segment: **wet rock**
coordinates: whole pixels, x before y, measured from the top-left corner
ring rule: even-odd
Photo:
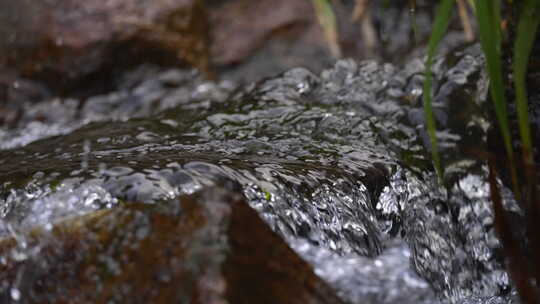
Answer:
[[[207,28],[205,12],[199,0],[185,0],[179,1],[163,0],[148,2],[132,0],[92,1],[59,0],[38,2],[24,0],[15,2],[2,0],[0,16],[0,67],[9,68],[18,72],[20,76],[40,79],[56,90],[65,91],[83,82],[87,88],[92,81],[97,81],[102,86],[106,86],[111,74],[118,68],[127,65],[150,61],[166,64],[188,63],[206,72],[207,66]]]
[[[228,298],[231,303],[336,303],[341,302],[325,284],[317,280],[311,269],[289,247],[282,243],[281,239],[271,231],[269,227],[263,225],[255,210],[244,204],[233,209],[229,233],[231,237],[230,243],[232,251],[238,254],[231,254],[227,260],[223,270],[231,287],[227,292]],[[262,242],[253,240],[265,240]]]
[[[316,276],[310,266],[296,255],[258,216],[246,203],[239,194],[219,188],[207,188],[192,196],[184,196],[177,200],[155,206],[132,203],[111,209],[106,209],[75,218],[68,219],[53,226],[37,227],[30,231],[13,231],[13,236],[0,242],[3,259],[0,268],[1,301],[23,301],[27,303],[57,302],[76,303],[104,303],[109,301],[139,303],[170,303],[174,302],[207,303],[341,303],[332,290]]]

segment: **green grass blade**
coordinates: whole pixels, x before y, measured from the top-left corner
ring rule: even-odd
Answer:
[[[537,220],[540,216],[540,205],[538,201],[538,196],[536,188],[538,181],[535,168],[528,113],[528,103],[526,87],[526,76],[529,59],[540,20],[540,1],[536,0],[523,0],[521,9],[514,48],[513,66],[515,93],[516,91],[516,103],[523,156],[526,187],[521,199],[525,202],[525,209],[528,216],[527,226],[529,246],[533,256],[539,256],[540,252],[540,236],[536,233],[537,227]],[[536,262],[533,272],[535,281],[540,281],[540,265]],[[534,302],[530,300],[531,303],[538,303],[538,301]],[[525,295],[521,295],[527,300]]]
[[[436,49],[447,30],[448,26],[453,10],[454,0],[443,0],[439,6],[437,12],[428,46],[428,50],[425,68],[425,76],[423,96],[426,125],[427,131],[429,135],[431,146],[432,156],[435,168],[440,181],[442,181],[443,174],[438,147],[436,133],[436,125],[433,114],[432,105],[432,73],[431,68],[433,63],[433,59],[436,53]]]
[[[516,169],[511,141],[511,134],[509,128],[509,123],[505,95],[501,60],[502,56],[501,49],[501,32],[500,28],[501,20],[500,15],[501,11],[500,6],[500,0],[475,0],[476,14],[481,45],[486,59],[488,73],[490,80],[490,94],[495,106],[495,110],[507,155],[509,160],[512,182],[515,194],[519,197],[517,177]]]
[[[336,19],[334,12],[331,5],[328,0],[312,0],[315,10],[316,15],[323,30],[326,38],[329,45],[330,51],[333,56],[337,58],[341,57],[341,50],[339,44],[338,31]]]
[[[516,102],[520,133],[523,150],[523,157],[528,167],[533,165],[531,133],[529,123],[526,84],[526,75],[529,57],[531,53],[540,19],[540,1],[534,0],[524,0],[518,23],[517,32],[514,48],[514,62],[513,67],[514,81],[516,96]]]
[[[418,28],[416,18],[416,0],[409,0],[409,13],[412,31],[413,33],[414,43],[415,45],[418,40]]]
[[[467,0],[467,1],[469,5],[472,9],[474,14],[476,13],[475,9],[474,0]]]

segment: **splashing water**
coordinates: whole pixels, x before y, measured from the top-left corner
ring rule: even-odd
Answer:
[[[168,70],[130,87],[105,95],[91,98],[80,112],[13,130],[0,130],[0,209],[2,217],[0,234],[8,236],[33,227],[50,227],[55,222],[132,202],[161,204],[180,195],[193,193],[226,179],[238,182],[251,207],[305,259],[313,265],[316,273],[333,286],[347,303],[497,303],[506,300],[512,289],[500,257],[500,245],[493,231],[493,217],[487,192],[486,175],[481,163],[455,154],[459,147],[486,130],[479,105],[473,111],[453,107],[460,101],[477,98],[485,88],[485,79],[479,76],[482,58],[472,48],[448,67],[443,59],[435,65],[441,89],[434,99],[435,114],[443,129],[441,143],[443,156],[449,162],[451,187],[439,188],[431,171],[420,101],[423,66],[416,60],[399,69],[386,63],[342,61],[318,76],[304,69],[293,69],[281,75],[238,90],[226,83],[216,84],[201,81],[191,72]],[[511,196],[506,195],[505,206],[518,218],[522,215]],[[8,290],[13,300],[23,299],[25,291],[15,284]],[[451,118],[472,119],[465,131]],[[65,113],[71,113],[71,103],[52,102]],[[32,249],[23,247],[24,238],[18,241],[18,252],[29,255]],[[111,260],[110,268],[120,271]],[[469,116],[456,115],[461,110]],[[46,102],[41,110],[47,114]]]

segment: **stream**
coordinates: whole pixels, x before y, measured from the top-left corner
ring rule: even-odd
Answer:
[[[449,303],[472,304],[520,303],[503,265],[501,245],[495,234],[485,163],[464,152],[467,148],[485,146],[489,123],[485,101],[487,82],[480,48],[474,44],[439,58],[434,65],[435,89],[434,104],[445,171],[445,186],[438,185],[431,163],[428,139],[423,127],[422,91],[424,66],[421,59],[414,59],[401,66],[370,61],[341,60],[318,75],[302,68],[295,68],[277,76],[239,87],[229,81],[211,82],[204,80],[194,71],[144,65],[127,72],[112,92],[88,98],[81,104],[78,100],[53,98],[27,108],[17,126],[0,128],[0,235],[6,239],[14,239],[17,245],[11,250],[1,252],[0,265],[34,258],[33,267],[40,269],[39,245],[28,245],[25,232],[37,228],[51,230],[55,223],[132,203],[166,206],[174,198],[199,192],[225,181],[234,181],[249,204],[268,225],[331,286],[345,303]],[[32,291],[25,289],[25,280],[31,280],[28,268],[21,268],[17,277],[0,277],[0,289],[3,299],[32,302]],[[506,209],[519,221],[522,215],[511,194],[502,184]]]

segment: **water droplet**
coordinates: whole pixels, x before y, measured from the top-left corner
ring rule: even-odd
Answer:
[[[19,289],[15,288],[11,288],[10,293],[11,298],[15,301],[19,301],[21,298],[21,293]]]
[[[307,82],[300,82],[297,86],[297,92],[300,94],[304,94],[308,92],[311,88],[310,84]]]

